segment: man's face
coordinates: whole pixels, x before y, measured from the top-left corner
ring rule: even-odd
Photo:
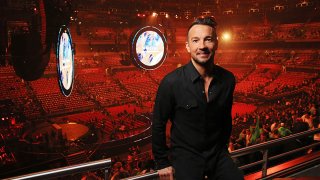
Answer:
[[[205,65],[213,62],[214,53],[216,49],[217,45],[217,43],[215,35],[215,29],[209,26],[205,25],[195,25],[189,30],[188,35],[188,39],[186,43],[186,47],[187,51],[191,54],[191,59],[196,63],[200,65]]]

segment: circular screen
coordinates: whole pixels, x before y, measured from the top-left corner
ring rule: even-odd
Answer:
[[[58,37],[57,50],[56,54],[57,58],[57,62],[58,78],[59,85],[63,95],[68,96],[71,94],[72,89],[73,85],[74,73],[74,52],[72,46],[72,41],[70,33],[67,27],[63,25],[60,29]]]
[[[147,69],[155,69],[162,65],[166,57],[167,51],[167,44],[166,40],[164,36],[159,29],[158,29],[154,27],[148,26],[140,29],[136,32],[133,38],[132,43],[132,47],[131,51],[133,55],[134,64],[135,64],[142,68]]]

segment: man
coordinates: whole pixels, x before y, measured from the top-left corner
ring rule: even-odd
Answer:
[[[155,103],[152,130],[152,147],[157,169],[161,179],[173,179],[173,173],[177,180],[223,179],[224,180],[233,179],[231,180],[243,179],[243,176],[233,162],[228,153],[227,146],[231,132],[232,121],[231,114],[231,110],[235,85],[235,78],[232,73],[218,66],[214,65],[214,55],[218,45],[216,30],[216,21],[211,17],[202,17],[196,19],[189,28],[187,37],[186,48],[191,56],[191,60],[188,64],[183,66],[168,74],[162,81],[159,86]],[[170,150],[166,144],[166,125],[169,118],[172,122],[171,131],[171,145]]]

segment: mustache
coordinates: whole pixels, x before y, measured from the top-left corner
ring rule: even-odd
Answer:
[[[197,53],[201,53],[210,54],[211,53],[209,49],[207,48],[201,48],[203,49],[199,49],[197,52]]]

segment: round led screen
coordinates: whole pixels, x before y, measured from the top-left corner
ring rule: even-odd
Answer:
[[[155,69],[162,65],[166,57],[167,51],[167,43],[165,38],[159,29],[158,29],[154,27],[148,26],[140,29],[136,32],[133,38],[132,43],[132,47],[131,51],[133,56],[134,64],[135,64],[142,68],[147,69]]]
[[[70,33],[67,27],[63,25],[60,29],[58,37],[57,48],[56,54],[57,58],[57,62],[58,78],[59,85],[63,95],[68,96],[71,94],[72,89],[73,85],[74,73],[74,52],[72,46],[72,41]]]

